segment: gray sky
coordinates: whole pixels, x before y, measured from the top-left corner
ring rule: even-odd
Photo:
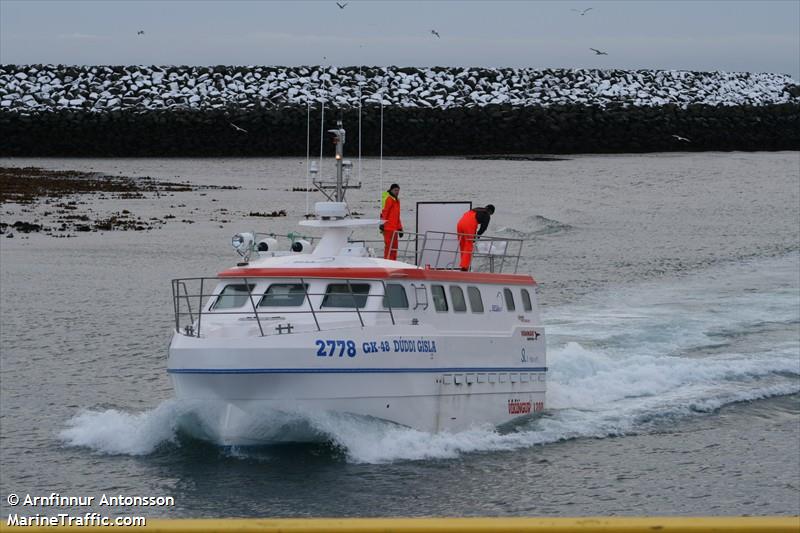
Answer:
[[[72,1],[0,0],[0,63],[243,65],[313,65],[486,66],[491,67],[667,69],[744,71],[785,73],[800,81],[800,0],[766,1],[474,1],[387,1],[349,0],[345,9],[338,8],[335,1],[131,1],[115,0]],[[595,56],[590,47],[608,51],[608,56]],[[582,16],[573,10],[593,8]],[[435,28],[441,39],[430,33]]]

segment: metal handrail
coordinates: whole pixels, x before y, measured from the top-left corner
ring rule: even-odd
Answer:
[[[355,308],[360,324],[361,322],[361,327],[364,327],[364,322],[355,298],[355,294],[353,293],[349,278],[346,281],[348,289],[349,294],[353,299],[353,307]],[[385,284],[384,286],[384,292],[385,290]]]
[[[186,278],[173,280],[174,307],[176,316],[176,331],[187,336],[200,336],[201,332],[200,323],[203,315],[249,315],[253,314],[257,322],[261,336],[266,336],[259,311],[260,306],[256,304],[253,291],[257,283],[252,283],[255,279],[246,277],[236,278]],[[203,305],[204,298],[218,298],[222,295],[213,292],[207,294],[203,291],[205,280],[241,280],[247,288],[248,298],[250,305],[245,311],[241,309],[232,311],[218,310],[213,310],[204,311],[204,307],[211,305],[210,301]],[[361,327],[365,327],[364,314],[388,314],[392,325],[397,325],[391,304],[387,299],[385,309],[365,310],[356,305],[352,308],[336,309],[322,309],[321,304],[316,310],[311,299],[312,296],[327,296],[328,292],[310,292],[307,287],[306,279],[329,279],[324,276],[308,278],[300,278],[300,283],[303,288],[305,301],[308,305],[308,309],[291,310],[280,308],[280,314],[311,314],[317,331],[322,331],[323,327],[319,321],[318,314],[356,313]],[[386,282],[381,279],[358,278],[359,282],[363,281],[380,283],[383,291],[377,294],[356,294],[353,290],[350,279],[344,280],[348,287],[347,295],[353,298],[353,304],[357,303],[356,298],[386,298],[387,293]],[[189,292],[186,286],[187,282],[200,282],[200,292],[196,294]],[[199,308],[197,315],[196,329],[194,329],[195,315],[191,309],[191,303],[192,298],[198,298]],[[181,318],[188,316],[192,324],[186,326],[185,331],[181,331]],[[188,312],[181,312],[180,299],[186,299]],[[184,285],[184,295],[176,288]]]
[[[252,290],[250,289],[250,285],[247,280],[247,278],[243,278],[245,283],[245,286],[248,287],[248,294],[250,302],[254,312],[261,336],[264,336],[263,328],[262,327],[258,313],[258,311],[253,300],[252,294]]]
[[[470,269],[474,271],[479,269],[475,265],[474,260],[488,260],[488,272],[504,273],[507,269],[510,273],[517,273],[525,241],[524,239],[484,235],[478,236],[453,232],[427,231],[423,234],[404,232],[403,240],[395,233],[397,240],[393,240],[390,246],[397,246],[397,259],[418,266],[422,266],[424,256],[428,253],[434,254],[433,268],[442,269],[456,269],[461,251],[457,248],[453,250],[445,248],[446,243],[458,242],[459,237],[471,237],[477,242],[489,243],[489,253],[482,253],[473,248]],[[350,239],[350,243],[362,243],[369,253],[371,246],[377,252],[373,255],[379,255],[376,250],[385,248],[385,240],[373,239]],[[502,253],[498,251],[501,245],[505,248]],[[413,244],[416,250],[410,249]],[[453,260],[449,261],[451,255]]]
[[[188,292],[188,290],[185,283],[183,282],[179,282],[179,284],[183,286],[184,293],[187,303],[187,308],[190,315],[190,320],[194,321],[192,317],[191,303],[189,299]]]
[[[390,243],[390,247],[396,247],[397,256],[398,260],[417,265],[418,263],[418,256],[419,240],[424,241],[424,235],[416,233],[404,232],[404,238],[399,238],[399,232],[394,232],[393,238]],[[361,243],[368,252],[371,250],[370,245],[375,250],[375,254],[369,254],[374,257],[383,257],[377,251],[385,249],[385,239],[354,239],[350,238],[347,243]]]
[[[321,331],[320,325],[313,308],[313,305],[311,301],[310,296],[307,290],[305,289],[306,285],[304,278],[300,278],[301,283],[304,288],[304,292],[313,318],[318,331]]]
[[[481,253],[474,248],[471,252],[470,270],[473,270],[474,259],[489,259],[489,271],[501,273],[505,271],[506,264],[513,262],[513,274],[518,271],[519,263],[525,241],[523,239],[491,236],[483,235],[479,236],[453,232],[427,231],[425,235],[425,244],[420,253],[420,259],[425,252],[436,253],[436,266],[441,264],[443,254],[453,254],[454,260],[446,265],[455,266],[461,253],[460,249],[452,250],[443,249],[446,242],[458,241],[460,237],[470,237],[476,242],[489,242],[489,252]],[[428,242],[434,242],[437,238],[440,245],[427,247]],[[498,251],[502,242],[503,250]]]

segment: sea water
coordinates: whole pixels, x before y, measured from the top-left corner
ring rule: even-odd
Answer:
[[[498,206],[489,233],[529,239],[521,269],[536,278],[548,337],[548,411],[500,430],[488,427],[434,435],[348,415],[319,413],[295,420],[269,413],[254,422],[259,428],[316,435],[314,442],[243,448],[223,447],[196,437],[216,421],[218,405],[175,401],[165,370],[166,352],[173,326],[170,278],[212,275],[236,262],[229,237],[240,230],[290,232],[316,198],[290,189],[306,186],[305,159],[5,159],[0,165],[82,170],[242,187],[238,189],[185,192],[144,199],[81,198],[81,208],[105,214],[126,209],[145,219],[176,215],[161,228],[146,232],[105,232],[60,239],[34,234],[0,238],[0,489],[2,518],[23,509],[9,505],[7,495],[118,496],[175,498],[170,506],[117,505],[103,513],[171,517],[256,516],[386,516],[727,514],[800,514],[800,196],[800,153],[788,152],[573,156],[564,161],[475,161],[457,158],[387,159],[361,162],[362,189],[348,192],[352,209],[375,216],[382,189],[399,182],[404,226],[414,227],[415,201],[470,201]],[[45,206],[2,205],[2,222],[44,217]],[[287,209],[287,218],[263,219],[249,213]],[[59,507],[81,513],[96,506]]]

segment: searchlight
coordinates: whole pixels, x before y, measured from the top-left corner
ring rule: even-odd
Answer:
[[[232,238],[231,243],[233,247],[246,262],[248,260],[254,243],[254,237],[252,233],[246,232],[235,234]]]

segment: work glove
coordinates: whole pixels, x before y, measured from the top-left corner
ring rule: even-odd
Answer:
[[[400,232],[399,230],[398,238],[403,238],[404,236],[404,234],[402,230]]]
[[[384,226],[382,223],[379,227],[379,229],[380,233],[384,233]]]

